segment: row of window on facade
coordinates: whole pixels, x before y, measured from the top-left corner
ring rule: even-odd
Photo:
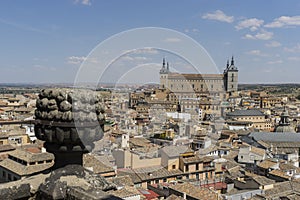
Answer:
[[[199,90],[199,89],[197,86],[196,88],[194,84],[190,85],[186,85],[186,88],[189,88],[196,89],[196,91]],[[203,89],[207,90],[208,88],[209,87],[204,87],[203,83],[202,85],[201,83],[200,88],[200,90],[204,90]],[[223,84],[219,86],[221,87],[216,87],[217,89],[219,88],[224,89],[224,85]],[[211,89],[214,89],[214,85],[212,83],[210,86]],[[178,87],[176,87],[177,91],[179,89],[179,85],[178,84],[174,85]],[[170,88],[173,89],[174,89],[173,86],[173,84],[170,84]],[[184,89],[185,86],[182,84],[181,85],[181,89]]]
[[[176,177],[177,180],[188,179],[186,180],[190,179],[194,179],[192,180],[196,179],[197,181],[206,180],[210,179],[214,177],[214,173],[212,172],[207,172],[203,173],[198,173],[192,174],[180,175]],[[162,182],[167,182],[167,178],[162,178],[164,179],[159,179],[151,180],[147,181],[147,184],[158,184]]]
[[[241,120],[245,119],[246,120],[251,120],[254,119],[252,120],[257,119],[264,119],[264,117],[240,117]]]
[[[2,179],[6,180],[7,181],[15,181],[20,179],[16,176],[15,176],[12,174],[8,172],[4,171],[2,171]]]
[[[35,162],[29,162],[29,163],[23,160],[10,155],[9,154],[8,158],[14,161],[26,166],[29,165],[43,164],[48,163],[52,163],[52,160],[46,160]]]
[[[193,80],[187,79],[172,79],[169,81],[178,82],[219,82],[223,83],[223,79],[191,79]],[[165,76],[164,78],[166,78]]]

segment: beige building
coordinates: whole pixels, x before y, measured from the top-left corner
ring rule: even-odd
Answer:
[[[30,176],[48,169],[53,166],[54,162],[54,155],[50,153],[44,152],[46,153],[32,153],[28,151],[19,149],[16,150],[8,154],[8,158],[0,162],[0,179],[3,181],[13,181],[21,179],[24,177]]]
[[[87,169],[93,172],[93,173],[98,174],[104,177],[114,177],[116,174],[116,170],[112,167],[107,164],[102,162],[95,157],[94,155],[90,154],[84,154],[83,157],[83,166]]]
[[[190,151],[190,148],[186,146],[165,146],[167,147],[163,147],[160,151],[161,157],[161,165],[168,170],[180,169],[179,168],[179,160],[180,154]]]
[[[193,152],[188,152],[180,155],[179,162],[179,169],[183,172],[182,177],[184,179],[207,180],[212,180],[217,177],[216,176],[216,168],[213,157],[201,157],[197,155]]]
[[[175,99],[180,104],[182,112],[198,112],[200,120],[204,119],[207,120],[211,120],[213,116],[221,117],[221,109],[220,107],[222,100],[226,98],[226,93],[231,94],[237,92],[238,86],[238,70],[234,63],[234,59],[232,58],[231,64],[228,62],[223,74],[185,74],[175,73],[170,71],[168,63],[166,64],[164,58],[162,67],[160,71],[160,88],[170,91],[174,95],[170,95],[171,99]]]
[[[252,123],[252,127],[257,129],[264,130],[270,130],[273,126],[271,119],[267,119],[264,113],[257,109],[249,109],[247,110],[236,110],[232,112],[227,113],[226,116],[226,120],[231,122],[232,124],[232,121],[239,122],[250,122]]]
[[[229,66],[229,60],[223,74],[184,74],[174,73],[170,72],[168,63],[166,64],[163,58],[163,63],[160,72],[160,88],[166,88],[175,93],[183,93],[187,94],[194,93],[209,93],[213,95],[213,96],[220,93],[224,93],[224,91],[229,92],[236,92],[238,83],[238,70],[235,66],[233,56]]]
[[[128,149],[118,149],[113,151],[113,155],[116,161],[116,164],[118,168],[129,168],[133,169],[146,167],[157,166],[161,164],[161,157],[155,156],[151,157],[147,156],[143,153],[136,152]]]

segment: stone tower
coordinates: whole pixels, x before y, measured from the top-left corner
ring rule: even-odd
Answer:
[[[234,59],[232,55],[231,63],[229,66],[229,61],[227,61],[227,65],[225,70],[224,71],[224,84],[226,92],[236,92],[238,89],[238,70],[236,66],[234,64]]]
[[[169,66],[168,62],[166,65],[165,58],[163,58],[162,69],[161,67],[160,74],[160,88],[163,89],[167,88],[169,86],[167,85],[169,70]]]

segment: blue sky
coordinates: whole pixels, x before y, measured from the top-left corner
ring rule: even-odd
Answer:
[[[111,36],[120,32],[135,28],[146,27],[159,27],[171,29],[184,33],[195,40],[205,48],[221,72],[226,63],[227,59],[234,55],[236,64],[240,71],[239,78],[240,83],[274,83],[293,82],[300,83],[299,75],[300,71],[299,65],[300,61],[300,1],[260,1],[256,0],[242,1],[227,0],[221,1],[185,1],[169,0],[161,1],[157,0],[147,1],[85,0],[21,1],[1,0],[0,5],[0,60],[0,67],[1,71],[0,82],[5,83],[58,83],[73,82],[81,63],[98,44]],[[162,56],[167,56],[163,53],[152,58],[151,63],[155,62],[160,63]],[[171,56],[167,55],[169,63],[174,65],[181,63]],[[168,42],[177,42],[175,37]]]

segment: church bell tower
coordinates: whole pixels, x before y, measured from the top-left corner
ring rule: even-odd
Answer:
[[[224,73],[224,84],[226,92],[236,92],[238,89],[238,70],[234,63],[234,58],[232,55],[231,63],[229,66],[229,60],[227,61],[226,70],[225,68],[223,75]]]
[[[169,66],[168,62],[166,65],[165,58],[163,58],[162,68],[161,69],[159,73],[160,73],[160,88],[163,89],[167,88],[168,77],[169,71]]]

